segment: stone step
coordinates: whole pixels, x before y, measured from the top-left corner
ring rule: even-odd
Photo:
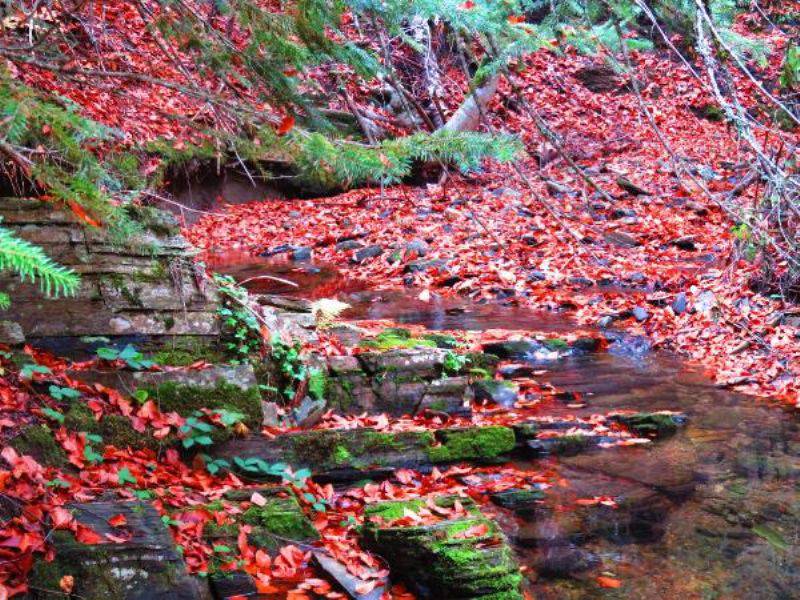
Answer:
[[[213,456],[227,460],[257,458],[269,463],[287,463],[294,469],[307,468],[316,476],[333,480],[347,480],[360,479],[370,474],[387,474],[398,468],[422,468],[459,461],[492,462],[514,450],[515,444],[514,432],[509,428],[496,426],[442,429],[433,431],[382,432],[369,428],[301,431],[279,435],[271,438],[257,435],[241,439],[232,439],[210,450]]]
[[[34,566],[30,578],[37,588],[29,593],[31,599],[52,598],[51,594],[38,590],[59,590],[59,582],[62,576],[71,575],[75,581],[74,597],[90,600],[207,600],[211,598],[207,583],[187,574],[184,562],[175,547],[171,536],[155,508],[146,502],[99,501],[88,503],[74,503],[66,506],[79,523],[90,528],[102,538],[102,543],[91,545],[78,542],[70,530],[54,530],[51,540],[55,549],[55,559],[50,563],[41,558]],[[127,525],[116,527],[109,524],[108,519],[123,514]],[[129,531],[131,538],[121,543],[111,542],[105,535],[124,536]]]

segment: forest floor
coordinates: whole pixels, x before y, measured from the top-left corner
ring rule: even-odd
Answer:
[[[764,266],[748,260],[735,217],[723,209],[734,199],[745,208],[758,196],[758,184],[740,187],[750,171],[750,157],[712,106],[708,93],[687,67],[664,53],[632,53],[637,83],[605,73],[606,89],[592,92],[583,78],[599,61],[575,54],[541,51],[529,57],[513,77],[521,95],[504,83],[490,106],[490,127],[521,136],[528,154],[513,165],[489,165],[478,175],[451,174],[443,183],[358,189],[323,198],[270,200],[220,207],[184,231],[187,238],[210,257],[233,252],[252,257],[287,245],[311,248],[315,262],[335,267],[346,276],[315,294],[330,299],[358,280],[369,290],[403,289],[423,303],[454,296],[541,309],[572,318],[582,330],[610,326],[647,337],[656,348],[676,352],[702,368],[719,385],[796,407],[800,401],[800,309],[782,298],[753,291]],[[62,508],[69,502],[93,500],[112,488],[122,500],[136,500],[144,489],[162,514],[170,514],[170,528],[191,573],[205,572],[217,550],[201,536],[206,523],[224,524],[259,498],[214,511],[203,507],[244,482],[233,473],[210,473],[200,464],[186,464],[173,449],[156,457],[151,451],[105,447],[99,461],[87,435],[58,426],[55,437],[72,467],[44,466],[6,446],[1,455],[11,469],[0,471],[2,493],[25,508],[0,528],[0,599],[24,592],[34,555],[52,557],[51,532],[70,529],[83,544],[126,541],[125,520],[115,519],[120,531],[101,537]],[[458,493],[478,497],[516,486],[560,485],[560,476],[547,465],[523,470],[507,464],[482,470],[469,466],[436,467],[425,473],[400,468],[391,479],[342,491],[306,480],[300,502],[323,537],[321,545],[362,579],[361,593],[370,593],[386,575],[384,564],[358,545],[356,530],[369,503]],[[174,111],[203,119],[196,104],[177,105],[174,93],[135,82],[96,88],[58,86],[33,68],[19,77],[42,88],[54,88],[79,103],[92,117],[119,128],[133,142],[168,136],[179,148],[196,134],[164,115]],[[290,543],[271,558],[240,535],[235,546],[236,564],[254,576],[259,592],[278,598],[343,597],[312,565],[310,549]],[[75,381],[67,368],[90,369],[95,363],[75,365],[29,348],[26,354],[50,371],[32,374],[32,380],[77,390],[96,415],[122,415],[162,439],[186,422],[174,413],[162,413],[152,401],[139,404],[108,388]],[[0,387],[0,433],[9,434],[22,424],[53,419],[53,401],[31,387],[30,378],[9,363]],[[107,17],[122,23],[138,53],[126,52],[120,62],[180,78],[168,63],[151,64],[146,34],[136,32],[137,14],[114,4]],[[443,428],[442,419],[338,418],[328,414],[315,429],[369,427],[388,432]],[[351,352],[322,331],[314,348],[333,355]],[[533,114],[541,116],[564,142],[556,149],[538,131]],[[775,75],[786,38],[776,34],[767,74]],[[489,330],[469,338],[475,345],[521,332]],[[609,496],[573,498],[577,506],[614,506]],[[615,576],[596,574],[597,588],[615,590],[624,584]],[[459,515],[464,508],[429,509],[422,520]],[[469,424],[500,424],[504,418],[478,412]],[[397,599],[410,596],[401,584],[392,591]],[[753,92],[744,76],[738,83],[746,95]],[[595,183],[589,184],[571,165],[577,165]],[[74,582],[63,578],[61,589],[69,593]],[[620,437],[624,445],[640,443],[626,434]],[[312,509],[322,500],[328,512]]]

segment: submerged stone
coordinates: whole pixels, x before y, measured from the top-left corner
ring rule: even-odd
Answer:
[[[509,407],[513,406],[517,399],[519,392],[519,387],[515,384],[509,381],[488,379],[484,379],[473,382],[472,387],[476,401],[488,401],[500,406]]]
[[[649,437],[660,438],[667,437],[675,433],[679,427],[685,425],[687,421],[686,415],[681,413],[663,412],[655,412],[651,413],[617,414],[609,415],[608,419],[617,422],[623,425],[635,434],[641,437]]]

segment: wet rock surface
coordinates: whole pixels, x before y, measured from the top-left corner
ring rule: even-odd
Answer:
[[[131,538],[121,543],[82,544],[75,539],[72,532],[61,530],[54,532],[53,543],[56,549],[56,560],[50,563],[40,560],[34,567],[32,578],[38,588],[44,590],[58,590],[60,577],[66,573],[72,574],[75,582],[74,594],[78,597],[93,599],[110,598],[125,600],[167,599],[184,600],[207,600],[211,598],[206,582],[187,575],[183,560],[174,545],[171,535],[152,505],[140,502],[102,501],[89,503],[76,503],[67,506],[78,522],[92,529],[102,537],[106,534],[119,536],[131,531]],[[123,530],[110,525],[107,520],[117,515],[123,515],[127,524]],[[33,590],[30,598],[51,598],[50,593]]]
[[[435,502],[442,507],[451,506],[457,501],[467,504],[467,515],[442,521],[431,525],[409,526],[392,526],[391,521],[403,515],[402,508],[415,509],[415,504],[423,505],[422,501],[408,503],[398,502],[378,503],[367,507],[363,539],[365,545],[382,555],[398,575],[422,598],[461,598],[466,599],[490,598],[523,599],[519,567],[502,533],[492,521],[486,518],[466,499],[455,497],[438,497]]]

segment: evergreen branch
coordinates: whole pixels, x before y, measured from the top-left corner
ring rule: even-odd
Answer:
[[[10,270],[16,272],[22,280],[38,281],[41,290],[48,296],[55,297],[62,295],[72,295],[77,291],[80,281],[78,274],[71,270],[59,265],[49,258],[41,248],[15,236],[13,232],[4,227],[0,227],[0,270]],[[0,309],[3,303],[0,297]]]

